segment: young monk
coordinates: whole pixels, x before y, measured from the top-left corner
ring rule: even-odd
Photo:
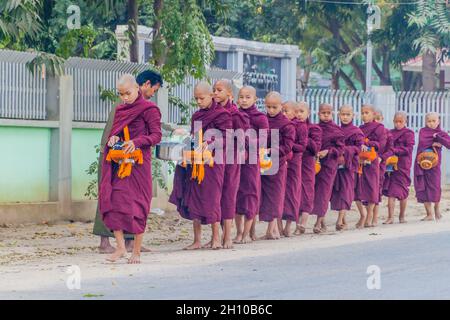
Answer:
[[[295,127],[291,122],[282,112],[282,100],[281,95],[277,92],[270,92],[266,97],[265,102],[270,131],[278,130],[279,136],[278,147],[276,148],[275,141],[272,141],[272,131],[268,140],[268,150],[273,162],[276,161],[275,157],[278,157],[279,164],[278,169],[275,174],[266,174],[261,177],[262,190],[259,210],[260,220],[268,223],[267,231],[264,239],[279,239],[281,230],[278,229],[278,222],[282,217],[285,193],[286,185],[287,163],[287,159],[292,156],[292,148],[295,138]]]
[[[346,211],[350,210],[354,198],[355,182],[355,178],[358,167],[358,159],[359,153],[364,142],[364,135],[360,128],[359,128],[353,124],[354,113],[352,107],[348,105],[343,105],[339,111],[339,115],[341,126],[345,136],[343,155],[338,158],[338,165],[339,165],[334,184],[331,200],[331,210],[335,210],[339,212],[336,224],[336,231],[344,230],[346,228],[345,217]],[[364,221],[366,216],[361,216],[360,220]]]
[[[380,187],[379,198],[380,196],[379,203],[382,203],[383,187],[385,178],[386,166],[386,160],[392,155],[393,143],[393,138],[389,129],[385,127],[385,133],[387,138],[385,146],[380,146]],[[372,220],[375,227],[378,224],[379,204],[376,204],[374,208],[374,212]],[[384,120],[383,114],[381,110],[377,109],[375,112],[375,121],[383,124]]]
[[[226,150],[227,156],[225,167],[224,181],[223,186],[221,202],[221,209],[223,228],[223,248],[228,249],[232,249],[232,223],[236,213],[236,202],[240,179],[241,164],[245,161],[245,139],[243,134],[250,126],[250,121],[248,115],[239,111],[237,107],[233,102],[232,83],[228,80],[219,80],[214,85],[214,101],[231,113],[233,126],[234,131],[242,130],[241,140],[236,137],[240,134],[235,135],[235,138],[227,141],[231,141],[233,145],[227,146]]]
[[[310,116],[310,108],[306,102],[299,102],[298,117],[300,121],[305,121],[308,131],[308,139],[306,149],[303,155],[302,162],[301,184],[302,186],[300,206],[299,212],[300,216],[297,222],[297,227],[295,233],[297,235],[305,234],[308,218],[313,208],[315,190],[314,190],[316,174],[315,171],[316,156],[321,149],[322,135],[322,129],[317,125],[311,123],[309,118]]]
[[[117,107],[112,127],[109,136],[108,143],[103,156],[101,180],[99,188],[99,209],[102,214],[104,222],[107,228],[113,231],[117,242],[116,250],[107,260],[114,262],[125,256],[127,251],[125,245],[124,232],[136,235],[132,253],[127,262],[131,264],[140,263],[141,247],[145,230],[152,197],[151,152],[151,147],[160,142],[162,136],[161,131],[161,115],[157,106],[144,98],[133,76],[127,74],[118,79],[117,88],[122,104]],[[125,154],[141,153],[141,161],[136,161],[134,165],[121,163],[120,167],[117,163],[108,160],[109,151],[119,141],[123,142],[123,149]]]
[[[377,153],[376,159],[370,163],[366,163],[362,165],[362,173],[356,175],[356,180],[355,199],[360,212],[364,202],[367,213],[365,222],[359,221],[356,227],[358,228],[374,226],[373,216],[375,205],[379,203],[380,199],[380,163],[379,154],[382,146],[386,146],[387,137],[384,126],[382,124],[375,121],[375,110],[373,106],[369,105],[363,105],[361,111],[361,118],[363,123],[360,127],[364,134],[365,138],[365,142],[361,147],[361,151],[369,151],[369,148],[373,148]]]
[[[252,137],[250,133],[245,132],[249,138],[249,142],[247,151],[248,155],[246,162],[241,165],[241,172],[236,204],[236,215],[235,220],[237,233],[234,243],[248,243],[256,239],[256,235],[253,226],[259,207],[261,191],[261,179],[258,148],[259,144],[259,134],[268,130],[269,126],[268,119],[266,115],[258,110],[256,106],[257,97],[256,94],[256,89],[250,86],[245,86],[240,89],[238,97],[238,103],[240,107],[239,111],[249,116],[250,121],[250,125],[253,130],[254,136]]]
[[[386,173],[383,185],[383,195],[388,196],[388,217],[383,224],[393,224],[394,220],[394,215],[395,201],[397,198],[400,202],[400,215],[399,219],[400,223],[406,223],[405,214],[411,179],[410,177],[412,161],[412,155],[415,142],[414,132],[406,127],[407,121],[407,115],[403,112],[397,112],[394,117],[394,129],[390,130],[390,133],[392,137],[392,149],[390,153],[386,155],[386,161],[389,157],[394,156],[398,157],[398,164],[394,171],[390,173]]]
[[[331,105],[324,103],[319,106],[319,126],[322,130],[322,137],[321,150],[317,153],[321,163],[321,171],[316,175],[315,188],[314,205],[311,214],[316,215],[317,219],[313,231],[315,233],[321,233],[326,231],[326,227],[324,219],[328,209],[333,189],[333,183],[337,173],[338,165],[338,158],[343,154],[344,148],[344,140],[345,138],[343,130],[333,121],[333,108]]]
[[[301,183],[302,179],[301,175],[302,171],[302,160],[303,154],[306,149],[308,134],[308,129],[302,112],[303,122],[298,118],[299,110],[299,105],[295,102],[289,101],[283,104],[283,114],[292,122],[295,127],[296,132],[295,139],[292,149],[293,153],[292,159],[288,160],[287,165],[287,172],[286,189],[284,202],[283,219],[287,221],[283,230],[282,222],[279,226],[280,232],[282,231],[285,237],[291,237],[291,225],[293,221],[295,224],[299,217],[302,184]]]
[[[194,237],[194,242],[184,250],[196,250],[202,248],[201,239],[201,225],[211,225],[212,229],[212,238],[209,246],[213,249],[218,249],[222,248],[222,244],[219,233],[221,218],[221,200],[225,169],[224,160],[217,155],[218,151],[224,158],[223,148],[226,130],[232,128],[232,123],[231,114],[213,101],[213,91],[210,85],[205,82],[199,82],[194,89],[194,97],[199,108],[192,116],[191,134],[198,139],[199,132],[194,130],[199,123],[203,133],[203,138],[204,148],[214,153],[214,163],[212,167],[207,164],[204,165],[204,179],[200,184],[197,180],[191,179],[193,166],[189,164],[186,169],[179,165],[176,168],[174,180],[174,187],[169,202],[177,206],[177,208],[182,217],[193,221]],[[209,133],[208,130],[214,130],[221,134],[221,137],[217,136],[208,137]]]
[[[417,155],[414,167],[414,186],[416,193],[416,197],[419,203],[423,203],[426,211],[426,216],[421,221],[429,221],[433,220],[433,215],[432,206],[434,203],[434,218],[437,220],[441,219],[440,206],[439,207],[441,196],[441,177],[442,147],[449,149],[450,147],[450,138],[448,134],[440,128],[440,116],[436,113],[428,113],[425,119],[426,127],[422,128],[419,133],[419,141],[417,151]],[[422,169],[419,165],[417,157],[423,152],[428,149],[434,149],[436,150],[438,157],[438,162],[436,166],[428,170]]]

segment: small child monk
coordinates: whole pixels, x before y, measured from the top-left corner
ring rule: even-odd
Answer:
[[[269,92],[265,98],[265,102],[269,127],[271,133],[268,139],[268,152],[273,162],[277,160],[275,157],[278,157],[278,167],[274,174],[266,174],[261,177],[261,181],[262,187],[259,214],[260,220],[268,223],[266,235],[262,238],[268,240],[279,239],[281,230],[277,226],[282,217],[286,186],[287,168],[287,161],[292,155],[292,148],[295,138],[295,128],[291,121],[282,113],[282,96],[277,92]],[[273,131],[278,132],[278,147],[276,147],[276,142],[272,140]]]
[[[235,219],[237,234],[234,243],[248,243],[256,240],[256,235],[253,227],[259,207],[261,192],[261,177],[259,161],[259,136],[261,132],[266,134],[269,127],[268,119],[266,115],[258,110],[256,106],[257,97],[255,88],[250,86],[244,86],[239,90],[238,99],[239,111],[245,114],[249,117],[252,133],[246,131],[249,141],[247,148],[247,158],[245,163],[241,165],[241,171],[240,180],[236,203],[236,215]]]
[[[364,202],[367,215],[364,220],[360,219],[356,226],[358,228],[367,227],[373,227],[374,223],[373,219],[375,206],[380,202],[380,160],[379,156],[381,148],[386,145],[387,139],[385,128],[382,124],[375,121],[375,108],[371,105],[363,105],[361,111],[361,118],[363,123],[360,127],[364,134],[365,138],[365,142],[361,147],[361,151],[368,152],[370,148],[374,148],[374,150],[377,154],[376,158],[372,162],[368,161],[364,161],[364,163],[360,164],[362,172],[357,174],[356,179],[355,199],[360,213]],[[361,214],[361,218],[365,215]]]
[[[239,140],[235,134],[234,139],[227,139],[227,145],[231,140],[232,144],[226,147],[226,161],[221,203],[221,209],[223,229],[223,242],[222,244],[224,249],[230,249],[233,247],[232,236],[232,226],[236,213],[236,202],[240,179],[241,165],[245,160],[245,141],[244,136]],[[213,87],[214,93],[214,98],[215,102],[231,113],[233,128],[233,134],[239,130],[246,131],[250,126],[250,121],[248,115],[239,111],[237,107],[233,102],[233,92],[232,84],[230,80],[223,79],[216,82]]]
[[[425,121],[426,126],[420,130],[418,143],[416,160],[414,166],[414,186],[416,193],[416,198],[419,203],[423,203],[426,211],[426,216],[421,221],[429,221],[433,220],[433,212],[432,207],[434,203],[434,217],[437,221],[441,219],[440,207],[441,191],[441,177],[442,147],[449,149],[450,147],[450,138],[447,132],[443,131],[440,127],[440,115],[434,112],[426,114]],[[437,153],[438,157],[437,165],[428,170],[424,170],[418,163],[418,157],[423,152],[432,150]]]
[[[318,216],[314,227],[313,232],[318,234],[326,231],[326,225],[324,219],[328,209],[332,194],[334,180],[336,176],[338,168],[338,158],[343,155],[345,143],[344,142],[345,138],[343,129],[333,122],[333,107],[328,104],[324,103],[319,106],[319,126],[322,130],[322,138],[321,149],[317,154],[320,160],[321,166],[321,171],[316,175],[315,188],[314,205],[311,214]]]
[[[302,162],[302,166],[301,181],[302,187],[299,214],[295,235],[305,234],[308,218],[313,208],[315,191],[314,189],[316,176],[315,168],[316,156],[321,149],[322,133],[322,129],[317,125],[310,122],[310,108],[306,102],[300,102],[297,116],[300,121],[304,121],[306,123],[308,131],[308,139],[306,149],[303,155]]]
[[[205,82],[200,82],[195,86],[194,93],[194,97],[199,108],[192,116],[191,131],[192,137],[198,140],[199,134],[199,129],[195,130],[199,124],[202,131],[204,151],[208,150],[214,153],[214,163],[212,167],[207,164],[204,165],[204,180],[200,183],[195,179],[191,179],[193,167],[192,163],[187,165],[187,168],[177,165],[175,172],[173,191],[168,201],[176,206],[181,216],[185,218],[193,221],[194,236],[194,240],[192,244],[185,248],[185,250],[196,250],[202,248],[201,237],[201,229],[202,225],[211,225],[212,229],[212,237],[209,246],[212,249],[218,249],[222,248],[222,242],[220,238],[221,208],[221,199],[224,180],[225,165],[223,160],[216,153],[222,154],[224,158],[223,148],[227,129],[232,129],[232,120],[230,112],[214,102],[213,97],[213,91],[210,85]],[[208,130],[213,130],[221,133],[221,137],[208,134]],[[196,147],[198,152],[203,151]]]
[[[345,138],[344,142],[345,144],[342,156],[338,157],[338,171],[335,178],[331,200],[331,210],[335,210],[338,211],[338,218],[336,224],[336,230],[339,231],[344,230],[347,226],[345,220],[346,211],[350,210],[354,199],[355,179],[358,168],[358,159],[359,153],[364,142],[364,135],[360,128],[353,124],[354,115],[353,108],[348,105],[343,105],[339,110],[339,116],[341,127],[344,132]]]
[[[283,114],[292,122],[295,127],[296,132],[295,139],[292,150],[293,151],[293,155],[291,159],[287,161],[287,171],[286,190],[285,194],[283,215],[282,219],[287,221],[286,222],[284,229],[282,223],[279,226],[279,230],[284,230],[282,232],[285,237],[291,237],[291,225],[293,221],[295,224],[299,217],[299,212],[301,199],[302,179],[301,175],[303,154],[306,149],[308,134],[308,127],[304,118],[302,122],[298,117],[300,107],[296,102],[288,101],[283,104]]]
[[[394,220],[394,211],[396,198],[400,203],[400,214],[399,219],[400,223],[406,223],[405,216],[407,201],[409,194],[409,188],[411,184],[411,175],[412,155],[415,142],[415,137],[414,132],[406,127],[407,123],[407,114],[404,112],[397,112],[394,116],[394,129],[390,130],[390,133],[392,137],[392,148],[385,161],[394,156],[398,158],[398,162],[394,169],[394,171],[386,173],[383,185],[383,193],[388,199],[388,218],[382,224],[393,224]]]

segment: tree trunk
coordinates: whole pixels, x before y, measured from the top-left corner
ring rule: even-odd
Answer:
[[[436,57],[434,53],[430,51],[428,51],[423,54],[422,59],[422,77],[423,91],[435,91],[436,89],[436,78],[435,74],[436,70]]]
[[[339,85],[339,81],[340,73],[338,69],[336,72],[333,72],[332,77],[332,89],[334,90],[338,90],[340,89]]]
[[[138,0],[128,0],[127,6],[128,18],[128,30],[130,42],[129,50],[130,58],[130,62],[139,62],[139,43],[137,30],[138,22]]]
[[[162,66],[165,61],[165,56],[164,49],[162,45],[162,40],[161,29],[162,23],[161,16],[163,8],[163,0],[154,0],[153,5],[154,12],[155,16],[155,21],[153,25],[152,53],[153,63],[157,66]]]

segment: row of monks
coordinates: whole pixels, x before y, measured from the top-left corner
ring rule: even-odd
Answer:
[[[313,124],[310,120],[310,110],[306,102],[284,102],[278,92],[270,92],[265,99],[266,113],[260,112],[256,106],[256,90],[250,86],[244,86],[239,92],[236,106],[234,102],[231,83],[227,80],[219,80],[212,87],[206,83],[200,83],[195,87],[194,96],[199,109],[192,116],[191,134],[195,137],[194,122],[201,122],[200,135],[200,158],[208,154],[212,157],[215,142],[203,133],[213,129],[226,134],[227,130],[253,129],[257,132],[277,130],[279,134],[278,144],[268,141],[265,152],[269,159],[272,153],[277,153],[279,161],[275,174],[265,175],[260,172],[265,158],[255,163],[208,163],[184,162],[176,166],[174,185],[169,201],[174,204],[182,217],[193,221],[194,242],[184,249],[192,250],[208,247],[213,249],[232,248],[234,243],[248,243],[257,239],[255,224],[258,219],[267,223],[267,229],[263,239],[278,239],[283,236],[290,237],[293,231],[298,235],[306,233],[309,215],[317,216],[312,232],[319,234],[326,231],[325,216],[330,210],[338,212],[336,230],[347,229],[346,213],[355,201],[360,215],[356,228],[369,228],[378,225],[378,209],[383,196],[388,197],[388,217],[384,224],[394,223],[394,210],[396,199],[400,204],[399,223],[406,223],[405,215],[411,182],[411,170],[414,170],[414,185],[417,201],[424,204],[426,216],[423,220],[441,219],[439,205],[441,194],[441,147],[450,148],[450,136],[440,128],[440,118],[438,114],[432,113],[426,115],[424,128],[420,129],[417,153],[413,162],[415,135],[413,131],[407,128],[407,114],[398,111],[394,118],[394,129],[390,130],[384,127],[382,114],[372,105],[362,105],[360,116],[363,124],[358,127],[353,124],[355,115],[351,105],[340,106],[338,115],[340,126],[333,121],[334,107],[328,104],[321,104],[318,111],[319,123]],[[211,225],[212,231],[211,241],[204,246],[201,242],[201,225]]]

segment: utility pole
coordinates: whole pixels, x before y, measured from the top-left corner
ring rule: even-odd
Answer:
[[[367,22],[367,29],[368,35],[366,55],[366,92],[370,92],[372,89],[372,65],[373,61],[372,54],[373,50],[372,43],[370,37],[373,31],[380,28],[381,22],[381,12],[380,8],[371,1],[367,9],[367,15],[368,13]]]

